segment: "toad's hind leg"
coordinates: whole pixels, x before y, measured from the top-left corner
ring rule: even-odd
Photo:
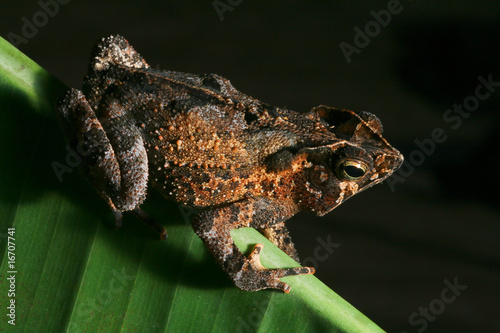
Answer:
[[[283,277],[295,275],[305,275],[314,273],[314,267],[305,267],[270,269],[265,268],[260,261],[260,254],[263,244],[256,244],[251,254],[247,258],[236,246],[231,235],[231,230],[244,227],[252,227],[260,229],[279,223],[293,215],[282,203],[268,198],[252,198],[242,201],[236,202],[230,205],[215,209],[202,212],[194,219],[193,224],[194,229],[212,253],[217,261],[228,274],[235,285],[244,290],[253,291],[269,288],[279,289],[288,293],[291,286],[279,280]]]
[[[298,263],[300,264],[300,260],[297,252],[287,229],[284,222],[283,222],[257,229],[262,234],[274,244]]]
[[[145,200],[147,186],[148,172],[147,157],[142,137],[129,128],[124,129],[120,122],[115,120],[118,124],[107,118],[106,129],[98,118],[81,91],[72,88],[62,99],[58,110],[63,127],[71,147],[82,154],[81,170],[84,176],[93,186],[108,204],[114,213],[116,226],[121,226],[122,212],[131,211],[145,222],[150,225],[162,235],[162,239],[166,237],[165,229],[150,218],[137,207]],[[119,104],[110,104],[110,109],[119,108]]]

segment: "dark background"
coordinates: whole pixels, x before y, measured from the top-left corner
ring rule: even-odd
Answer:
[[[498,189],[499,185],[498,166],[500,89],[494,92],[454,128],[442,118],[446,111],[475,93],[479,75],[499,83],[500,5],[499,1],[400,1],[400,13],[391,15],[391,20],[347,61],[338,44],[344,42],[354,46],[355,27],[362,29],[375,18],[369,12],[385,10],[391,1],[254,1],[220,0],[232,8],[219,16],[212,1],[131,1],[109,2],[72,0],[51,9],[53,15],[29,36],[23,29],[23,16],[31,23],[43,8],[37,1],[1,1],[0,35],[8,40],[9,33],[29,37],[18,48],[70,87],[79,87],[86,72],[91,48],[100,37],[118,33],[126,37],[153,67],[193,73],[216,73],[226,77],[241,91],[271,104],[304,112],[319,104],[373,112],[382,120],[385,129],[384,136],[409,159],[418,162],[413,171],[405,164],[404,182],[379,185],[357,196],[322,219],[303,212],[288,222],[303,262],[317,264],[317,276],[348,301],[388,332],[487,332],[499,331],[500,262]],[[435,145],[434,151],[424,156],[422,163],[416,160],[417,140],[428,142],[435,128],[441,128],[448,139]],[[446,304],[440,300],[447,281],[455,281],[468,287],[455,299]],[[417,312],[430,306],[432,311],[426,320]],[[330,254],[322,245],[331,241]]]

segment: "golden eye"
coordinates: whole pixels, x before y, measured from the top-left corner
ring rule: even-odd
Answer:
[[[336,168],[337,174],[339,178],[346,180],[352,181],[357,180],[363,177],[367,173],[367,168],[366,164],[360,161],[356,160],[345,159],[338,162]]]

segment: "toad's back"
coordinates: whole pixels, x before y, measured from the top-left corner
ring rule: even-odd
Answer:
[[[228,80],[215,74],[197,75],[151,69],[141,58],[134,62],[122,63],[110,62],[105,56],[98,56],[93,63],[85,80],[83,90],[102,123],[106,118],[128,128],[136,128],[140,134],[147,153],[149,181],[164,195],[180,202],[200,207],[214,206],[239,200],[245,197],[264,194],[263,183],[271,181],[272,175],[266,172],[263,162],[266,157],[284,147],[294,145],[298,136],[284,126],[281,130],[275,122],[279,115],[288,114],[292,111],[278,109],[243,94],[234,88]],[[109,72],[102,76],[103,66]],[[113,103],[119,103],[121,107],[113,107]],[[98,68],[98,76],[94,68]]]

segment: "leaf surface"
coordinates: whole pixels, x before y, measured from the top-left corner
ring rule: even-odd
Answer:
[[[29,332],[276,332],[344,331],[349,332],[382,332],[380,328],[313,276],[289,277],[282,279],[293,287],[290,294],[272,290],[245,292],[234,287],[212,258],[188,223],[193,212],[173,203],[168,203],[154,192],[142,208],[166,225],[169,235],[167,241],[160,241],[155,233],[131,216],[126,216],[122,230],[114,230],[112,215],[103,202],[77,172],[78,161],[65,144],[55,116],[54,108],[59,96],[68,88],[4,40],[0,38],[0,253],[2,260],[0,267],[0,305],[5,313],[11,299],[8,295],[10,271],[15,271],[15,326],[8,324],[4,313],[0,322],[0,331]],[[298,265],[256,231],[247,228],[234,231],[233,236],[240,249],[247,252],[257,243],[263,243],[262,262],[267,268],[292,267]],[[8,245],[15,244],[15,262],[9,261]],[[8,228],[15,230],[14,240],[9,244],[7,236]]]

